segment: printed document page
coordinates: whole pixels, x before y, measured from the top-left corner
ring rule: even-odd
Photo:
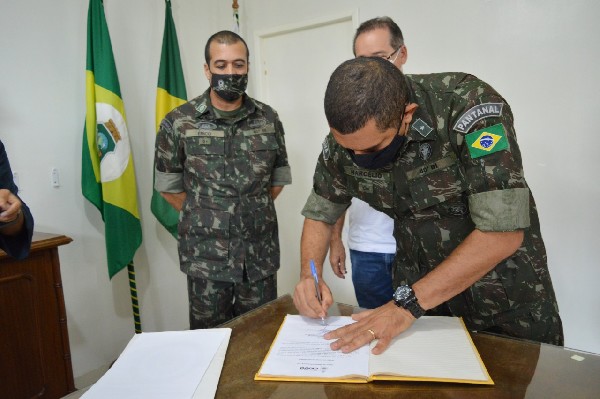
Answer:
[[[365,346],[349,354],[331,350],[330,345],[333,341],[324,339],[323,334],[354,322],[349,316],[331,316],[326,319],[326,325],[322,325],[321,320],[292,315],[287,315],[271,349],[258,373],[260,377],[277,376],[288,376],[301,378],[332,378],[359,377],[365,380],[368,375],[368,367],[369,347]]]
[[[388,349],[381,355],[372,355],[370,359],[370,372],[373,377],[378,374],[400,376],[421,377],[428,380],[439,379],[489,381],[489,377],[460,319],[455,317],[432,317],[424,316],[414,322],[410,328],[395,338]],[[376,341],[370,344],[375,346]]]
[[[229,340],[231,329],[209,329],[201,330],[143,333],[134,336],[117,360],[101,379],[81,397],[87,399],[135,399],[192,398],[199,384],[222,343]],[[212,377],[218,379],[218,373]]]

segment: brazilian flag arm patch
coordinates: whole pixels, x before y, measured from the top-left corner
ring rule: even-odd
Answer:
[[[503,124],[500,123],[480,130],[475,131],[466,135],[465,138],[471,158],[474,159],[500,151],[508,149],[508,142]]]

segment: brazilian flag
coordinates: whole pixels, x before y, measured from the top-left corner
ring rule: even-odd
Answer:
[[[109,277],[111,278],[132,261],[134,255],[142,240],[140,217],[138,210],[137,193],[134,167],[124,109],[108,28],[106,22],[102,0],[90,0],[88,16],[86,78],[86,120],[83,134],[82,157],[82,193],[100,212],[105,224],[105,237]]]
[[[168,112],[187,101],[187,97],[176,31],[172,15],[170,0],[165,0],[166,4],[165,22],[160,65],[157,89],[156,104],[156,127],[157,133],[161,122]],[[155,190],[153,190],[151,205],[152,212],[163,226],[177,239],[177,227],[179,219],[179,213]]]

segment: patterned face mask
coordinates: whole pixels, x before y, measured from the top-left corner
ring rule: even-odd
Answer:
[[[214,90],[217,95],[226,101],[234,101],[241,97],[247,88],[248,78],[248,74],[214,74],[213,72],[211,79],[211,89]]]

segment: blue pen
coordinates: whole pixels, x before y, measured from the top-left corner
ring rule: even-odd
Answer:
[[[310,263],[311,271],[314,279],[316,291],[316,295],[318,300],[321,305],[322,303],[322,299],[319,286],[319,282],[315,264],[313,260],[311,258]],[[326,325],[324,317],[321,317],[322,325]]]

